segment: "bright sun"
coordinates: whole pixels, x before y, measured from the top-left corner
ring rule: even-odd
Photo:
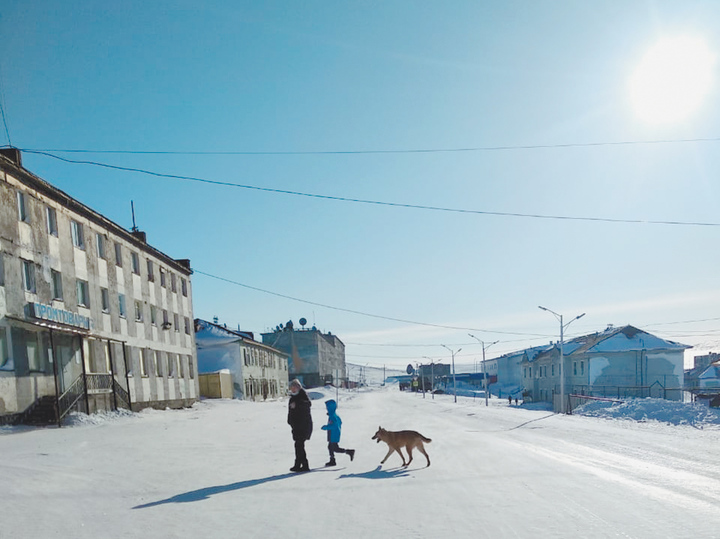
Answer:
[[[630,95],[635,113],[642,120],[655,124],[676,122],[688,118],[699,108],[712,87],[716,57],[702,39],[687,37],[663,38],[645,54],[630,81]]]

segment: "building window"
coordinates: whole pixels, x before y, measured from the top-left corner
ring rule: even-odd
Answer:
[[[27,197],[24,192],[18,191],[17,193],[18,213],[18,217],[19,221],[29,223],[29,214],[27,202]]]
[[[8,343],[6,327],[0,325],[0,370],[11,370],[13,367],[12,363],[10,360]]]
[[[166,353],[166,365],[167,365],[166,369],[168,377],[174,377],[175,375],[175,361],[174,354],[170,353]]]
[[[172,292],[176,292],[176,276],[173,272],[171,275],[171,288]]]
[[[0,251],[0,286],[4,286],[4,274],[5,276],[4,269],[4,253]]]
[[[139,322],[143,322],[143,313],[142,304],[141,302],[136,300],[135,303],[135,320]]]
[[[38,372],[42,371],[42,367],[40,354],[40,350],[37,339],[37,334],[32,332],[26,332],[26,345],[28,365],[29,371],[34,372]]]
[[[184,371],[183,356],[179,354],[177,356],[178,371],[177,371],[180,378],[184,378]]]
[[[174,328],[176,332],[178,332],[180,331],[179,324],[179,315],[176,313],[174,313]]]
[[[191,354],[187,356],[188,362],[188,368],[189,378],[193,379],[194,377],[194,367]]]
[[[96,234],[97,248],[97,254],[98,258],[105,259],[106,255],[105,250],[105,240],[104,236],[99,233]]]
[[[85,248],[84,240],[83,225],[71,219],[71,233],[72,237],[73,245],[78,248],[83,249]]]
[[[147,260],[147,265],[148,281],[154,281],[154,279],[153,264],[151,260]]]
[[[140,275],[140,270],[139,257],[137,253],[133,252],[134,253],[131,253],[132,269],[132,273]]]
[[[109,300],[109,292],[107,288],[101,288],[101,302],[102,312],[105,313],[109,313],[110,309]]]
[[[141,372],[141,376],[146,377],[148,376],[149,366],[149,353],[148,349],[142,349],[141,354],[141,366],[140,364]]]
[[[57,214],[55,209],[50,207],[46,207],[47,229],[49,234],[54,236],[58,236],[57,218]]]
[[[577,362],[573,362],[573,375],[577,376]]]
[[[583,375],[584,375],[584,361],[581,361],[580,364],[580,374]]]
[[[159,352],[153,350],[153,351],[150,352],[152,356],[154,371],[155,375],[159,377],[162,376],[161,365],[160,359],[159,356]]]
[[[125,295],[123,294],[118,294],[119,312],[119,316],[125,318],[126,316],[126,310]]]
[[[150,307],[150,321],[152,325],[156,325],[157,323],[157,310],[156,306],[152,305]]]
[[[52,299],[61,301],[63,300],[63,296],[62,277],[61,273],[51,269]]]
[[[116,265],[122,267],[122,247],[120,243],[115,243],[114,247],[115,251],[115,261]]]
[[[166,273],[164,269],[163,268],[159,268],[160,279],[160,283],[161,287],[166,287]]]
[[[187,296],[187,283],[186,279],[182,278],[181,279],[181,288],[182,294],[183,296]]]
[[[22,259],[23,275],[23,286],[24,290],[30,292],[35,293],[36,289],[35,280],[35,267],[34,262]]]
[[[188,317],[184,317],[184,321],[185,331],[186,334],[190,335],[191,328],[190,327],[190,320]]]
[[[532,378],[532,367],[529,367],[529,377]]]
[[[554,378],[555,374],[555,368],[554,370],[555,365],[553,363],[551,366],[551,374]]]
[[[163,309],[163,329],[169,329],[169,324],[168,311],[165,309]]]
[[[77,294],[77,305],[89,308],[90,306],[89,291],[88,282],[77,278],[76,284]]]

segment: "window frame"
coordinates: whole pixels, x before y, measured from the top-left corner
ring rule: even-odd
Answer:
[[[139,256],[137,252],[132,251],[131,254],[131,263],[132,273],[138,275],[140,275],[140,267]]]
[[[125,294],[121,293],[118,293],[119,315],[122,318],[127,318],[127,313],[126,298]]]
[[[89,285],[88,281],[82,279],[76,279],[76,289],[77,303],[78,307],[90,308],[90,304]]]
[[[154,282],[155,280],[153,265],[153,264],[152,260],[148,259],[146,261],[148,280],[150,282]]]
[[[58,238],[59,235],[57,219],[57,213],[56,209],[50,206],[46,206],[46,215],[47,233]]]
[[[52,300],[57,301],[64,301],[62,280],[62,276],[61,272],[51,269],[51,290]]]
[[[34,262],[26,259],[21,259],[22,265],[22,271],[23,289],[25,292],[36,293],[36,287],[35,264]]]
[[[109,292],[108,288],[101,287],[101,309],[102,313],[110,313],[110,309]]]
[[[119,242],[115,242],[114,246],[115,256],[115,265],[119,267],[123,267],[122,258],[122,246]]]
[[[134,307],[135,313],[134,318],[136,322],[143,322],[144,317],[143,314],[143,306],[141,301],[135,299],[134,303]]]
[[[73,246],[78,249],[85,250],[85,246],[84,229],[83,224],[75,220],[71,219],[70,228],[71,226],[71,234]]]
[[[26,223],[30,223],[30,218],[28,209],[27,199],[27,195],[25,192],[18,190],[17,195],[18,221]]]
[[[106,251],[105,242],[106,244],[105,237],[101,233],[97,232],[96,235],[96,250],[98,258],[102,259],[106,259]]]

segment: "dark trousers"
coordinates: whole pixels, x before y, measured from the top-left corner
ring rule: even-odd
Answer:
[[[334,453],[347,453],[347,449],[340,448],[337,442],[331,442],[328,444],[328,448],[331,459],[334,459]]]
[[[295,452],[295,464],[298,465],[303,464],[307,465],[307,458],[305,449],[304,445],[306,440],[295,440],[294,444]]]

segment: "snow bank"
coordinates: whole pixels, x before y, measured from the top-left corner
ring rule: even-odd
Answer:
[[[656,421],[676,425],[689,425],[697,428],[712,427],[720,428],[720,412],[702,405],[689,404],[653,398],[644,398],[642,399],[629,399],[622,403],[617,403],[605,401],[592,401],[579,407],[573,411],[574,414],[609,419],[618,419],[633,420],[641,422]]]

